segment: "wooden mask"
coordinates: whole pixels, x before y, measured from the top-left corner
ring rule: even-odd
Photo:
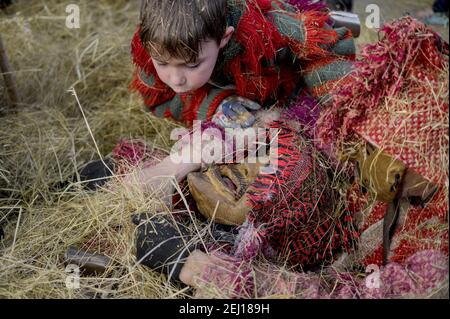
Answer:
[[[218,223],[229,225],[240,225],[245,221],[247,213],[252,208],[246,205],[247,199],[246,191],[248,187],[255,179],[259,172],[259,164],[243,163],[245,164],[235,164],[213,165],[209,167],[206,171],[200,172],[190,173],[187,178],[190,191],[196,203],[199,210],[206,218],[211,219]]]
[[[361,146],[355,158],[359,176],[359,183],[366,188],[371,191],[376,195],[376,199],[388,203],[392,202],[395,198],[402,181],[405,170],[405,166],[403,162],[396,159],[367,143],[365,146]]]

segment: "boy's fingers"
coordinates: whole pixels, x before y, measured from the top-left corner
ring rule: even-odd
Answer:
[[[233,109],[238,115],[236,122],[239,123],[240,127],[245,128],[251,127],[254,123],[255,122],[255,118],[252,113],[249,112],[243,105],[239,104],[235,104],[234,106],[233,104]]]
[[[244,115],[242,114],[248,113],[247,109],[241,104],[239,103],[235,103],[237,104],[232,104],[231,107],[232,111],[239,116]]]
[[[255,111],[261,109],[261,105],[251,100],[241,97],[237,97],[237,101],[241,104],[246,108],[250,110]]]
[[[213,122],[223,128],[239,128],[240,126],[236,121],[232,120],[223,114],[218,114],[218,115],[213,117]]]
[[[255,117],[249,112],[245,110],[241,113],[239,115],[236,119],[231,119],[227,117],[223,118],[224,128],[247,128],[252,126],[253,125],[255,121]]]
[[[236,112],[234,108],[235,104],[227,102],[225,102],[222,106],[222,111],[225,116],[231,119],[236,119],[238,114]]]
[[[261,109],[261,105],[251,100],[240,96],[235,95],[226,98],[223,103],[224,105],[227,104],[240,104],[244,106],[246,108],[253,111]]]
[[[242,128],[247,128],[253,126],[253,123],[254,125],[256,119],[255,118],[252,114],[249,113],[249,116],[245,119],[244,120],[241,125]]]

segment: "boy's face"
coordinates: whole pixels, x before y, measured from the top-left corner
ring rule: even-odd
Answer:
[[[209,39],[203,42],[199,50],[199,55],[196,61],[192,63],[188,63],[182,59],[175,58],[168,56],[152,56],[152,60],[154,64],[157,73],[160,79],[173,90],[177,93],[183,93],[201,88],[203,86],[208,82],[214,70],[216,64],[220,49],[224,47],[229,41],[234,30],[234,27],[229,27],[226,32],[224,37],[219,45],[215,40]]]
[[[183,60],[170,57],[152,57],[155,68],[160,79],[173,90],[177,93],[183,93],[200,88],[208,82],[213,72],[218,56],[220,48],[216,41],[212,40],[203,43],[197,60],[192,63],[187,63]]]

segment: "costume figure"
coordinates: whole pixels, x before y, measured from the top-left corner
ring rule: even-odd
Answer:
[[[353,160],[356,166],[358,182],[368,194],[350,191],[348,200],[351,209],[355,212],[361,234],[358,252],[352,254],[349,263],[358,262],[366,265],[373,264],[381,265],[390,261],[403,262],[415,252],[426,249],[437,249],[448,256],[448,134],[448,44],[444,43],[438,35],[421,23],[409,17],[405,17],[383,27],[384,37],[377,43],[366,47],[362,53],[362,60],[355,63],[355,71],[349,78],[349,83],[336,92],[333,107],[325,111],[318,122],[323,140],[333,141],[338,145],[343,159]]]
[[[224,166],[215,165],[205,171],[188,175],[190,189],[202,215],[230,225],[242,225],[232,248],[208,251],[218,261],[205,266],[198,278],[200,295],[210,289],[221,289],[227,297],[253,297],[285,294],[308,298],[392,298],[426,296],[433,289],[448,285],[448,203],[445,195],[448,189],[448,57],[448,49],[436,34],[411,18],[404,18],[384,27],[385,37],[378,43],[365,48],[349,83],[338,90],[333,106],[322,115],[318,123],[322,138],[333,141],[340,149],[342,158],[352,160],[357,169],[358,187],[348,193],[348,208],[354,215],[343,207],[338,207],[337,195],[326,169],[317,164],[317,151],[292,129],[281,121],[273,124],[280,129],[278,169],[274,175],[261,173],[258,166],[235,164]],[[198,245],[192,244],[194,238],[184,226],[176,228],[157,216],[150,219],[146,216],[136,219],[138,260],[154,269],[162,267],[170,279],[179,277],[183,261]],[[350,248],[358,235],[353,227],[355,218],[361,235],[356,252],[348,252],[341,261],[345,270],[356,264],[380,264],[380,287],[371,287],[355,273],[335,272],[328,265],[324,274],[328,278],[324,283],[321,272],[307,272],[334,260],[335,253],[344,248]],[[316,114],[298,114],[290,112],[291,120],[300,115],[306,124],[315,125]],[[291,269],[305,272],[279,272],[281,262]],[[215,205],[218,199],[229,204],[225,208]],[[271,265],[263,264],[261,256],[271,261]],[[154,225],[161,226],[159,232],[152,231]]]
[[[219,223],[223,222],[242,226],[236,244],[235,255],[245,259],[251,259],[261,252],[268,258],[281,260],[298,269],[312,267],[331,259],[334,253],[341,248],[350,248],[354,235],[351,228],[351,216],[339,206],[338,193],[333,187],[329,172],[321,165],[320,154],[301,136],[282,122],[276,122],[271,125],[271,129],[279,129],[276,153],[276,172],[265,173],[262,165],[245,163],[237,164],[214,165],[205,172],[187,174],[190,191],[201,213]]]

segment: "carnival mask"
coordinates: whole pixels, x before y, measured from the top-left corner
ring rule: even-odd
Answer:
[[[228,225],[241,225],[245,220],[250,207],[246,205],[247,199],[246,192],[248,187],[255,179],[259,172],[260,164],[244,163],[246,164],[235,164],[213,165],[209,167],[206,171],[200,172],[190,173],[187,177],[189,188],[199,210],[204,216],[217,222]]]
[[[376,199],[386,203],[391,203],[396,198],[408,198],[412,204],[419,203],[423,205],[427,202],[437,190],[436,186],[414,171],[406,168],[403,162],[394,158],[368,143],[360,148],[355,158],[359,177],[359,183],[376,194]]]
[[[395,198],[402,181],[405,170],[405,166],[402,161],[396,159],[367,143],[367,144],[360,147],[354,159],[356,160],[357,172],[359,176],[359,182],[362,186],[376,194],[376,199],[388,203],[392,202]]]

